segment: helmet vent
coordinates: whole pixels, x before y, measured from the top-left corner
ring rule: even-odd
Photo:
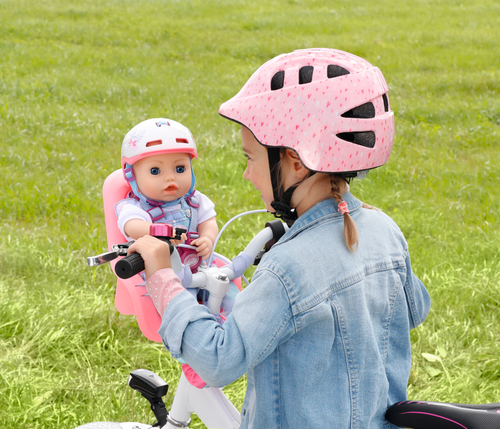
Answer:
[[[305,66],[299,69],[299,84],[306,84],[311,82],[312,81],[314,68],[313,66]]]
[[[188,140],[184,138],[176,138],[176,143],[180,143],[189,144]]]
[[[341,115],[342,117],[347,118],[364,118],[362,119],[370,118],[374,118],[375,116],[375,109],[374,105],[370,102],[363,104],[352,109],[348,111]]]
[[[271,89],[272,91],[282,89],[284,85],[285,70],[281,70],[276,73],[271,80]]]
[[[384,105],[384,109],[386,113],[387,112],[389,111],[389,103],[388,99],[387,94],[383,94],[382,96]]]
[[[156,141],[151,141],[146,144],[146,147],[150,147],[160,145],[162,144],[162,140],[154,140]]]
[[[340,133],[336,135],[341,139],[365,147],[372,148],[375,146],[376,138],[374,131],[368,131],[366,132],[350,132]]]
[[[330,78],[334,78],[345,75],[350,74],[350,72],[346,69],[338,65],[328,65],[327,70],[327,77]]]

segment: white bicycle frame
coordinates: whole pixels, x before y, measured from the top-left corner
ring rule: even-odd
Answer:
[[[161,428],[188,428],[191,420],[191,416],[194,412],[209,429],[222,429],[239,428],[241,423],[240,413],[226,396],[221,389],[207,386],[201,389],[191,385],[182,371],[170,411],[167,418],[167,424]],[[206,289],[210,294],[206,305],[212,314],[219,314],[222,300],[228,289],[231,280],[240,275],[250,266],[266,244],[275,238],[272,228],[268,226],[257,234],[237,257],[244,264],[240,264],[239,273],[235,273],[230,265],[219,267],[209,267],[210,263],[201,265],[197,273],[193,274],[192,282],[188,287]],[[91,423],[78,427],[82,429],[144,429],[152,426],[138,423]],[[172,255],[172,267],[175,273],[184,270],[178,253],[175,249]],[[227,223],[219,234],[218,239],[227,225],[242,215],[238,215]],[[260,212],[267,212],[264,210],[258,210],[251,213]],[[284,232],[289,228],[283,224]],[[220,254],[216,256],[223,258]]]
[[[182,372],[179,382],[168,418],[167,424],[163,428],[188,428],[192,412],[197,415],[207,428],[239,428],[241,423],[240,413],[223,392],[222,389],[207,387],[200,389],[195,387],[190,384]]]

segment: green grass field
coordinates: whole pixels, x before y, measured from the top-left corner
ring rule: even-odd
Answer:
[[[352,185],[353,194],[393,216],[409,241],[414,271],[427,285],[434,303],[426,323],[413,332],[413,367],[408,390],[410,398],[454,402],[497,402],[500,397],[500,184],[500,46],[498,42],[500,4],[494,0],[349,1],[289,0],[261,2],[217,0],[151,1],[0,0],[0,216],[0,428],[71,428],[90,421],[153,421],[146,401],[126,386],[129,371],[143,366],[157,372],[175,388],[180,368],[159,345],[144,339],[133,317],[119,315],[114,307],[114,277],[108,268],[86,268],[85,257],[102,252],[106,246],[100,188],[107,175],[118,168],[122,137],[135,124],[149,117],[166,116],[186,124],[198,140],[200,159],[194,164],[199,189],[215,201],[220,226],[242,210],[263,208],[259,197],[242,177],[245,161],[239,146],[238,127],[218,116],[218,106],[236,93],[258,65],[281,53],[308,47],[332,47],[356,53],[380,67],[389,83],[391,104],[396,115],[396,142],[389,164]],[[233,257],[270,216],[260,215],[240,220],[227,232],[218,250]],[[242,379],[225,389],[238,407],[242,402],[246,383]],[[204,427],[198,420],[192,427]]]

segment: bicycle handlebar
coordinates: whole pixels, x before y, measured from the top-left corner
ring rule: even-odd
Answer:
[[[220,311],[220,304],[228,289],[230,280],[240,277],[250,265],[259,263],[260,257],[274,245],[288,229],[288,225],[276,219],[266,223],[266,227],[253,238],[242,252],[226,265],[221,267],[214,267],[211,262],[213,251],[207,263],[202,263],[198,268],[198,272],[192,274],[190,267],[182,264],[179,253],[169,240],[180,240],[182,230],[167,224],[161,224],[151,230],[152,235],[168,244],[170,249],[172,269],[180,279],[184,288],[196,288],[205,289],[210,293],[207,305],[212,313],[217,315]],[[116,275],[122,279],[127,279],[139,273],[145,269],[144,259],[137,253],[127,254],[129,247],[133,242],[113,245],[111,251],[92,257],[87,257],[87,265],[92,266],[98,266],[109,262],[120,256],[126,256],[117,262],[114,268]]]
[[[144,261],[139,253],[131,253],[117,262],[115,266],[115,272],[117,276],[123,279],[127,279],[145,270],[145,266]],[[159,239],[168,243],[171,256],[174,251],[174,247],[168,239],[161,237],[156,237]]]
[[[240,277],[247,268],[252,265],[264,246],[272,240],[276,241],[285,233],[288,227],[278,219],[267,223],[265,228],[253,237],[243,252],[236,256],[228,265],[217,267],[200,266],[197,273],[191,274],[189,267],[185,267],[181,262],[177,251],[167,238],[157,237],[168,243],[170,248],[172,268],[181,279],[184,288],[197,288],[209,290],[209,297],[206,305],[213,315],[219,313],[222,300],[228,289],[230,280]],[[144,260],[138,253],[133,253],[118,261],[114,268],[117,276],[123,279],[127,279],[144,270]]]

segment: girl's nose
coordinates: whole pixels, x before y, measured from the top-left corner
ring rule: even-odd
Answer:
[[[243,174],[244,179],[249,180],[249,170],[248,165],[245,169],[244,173]]]

